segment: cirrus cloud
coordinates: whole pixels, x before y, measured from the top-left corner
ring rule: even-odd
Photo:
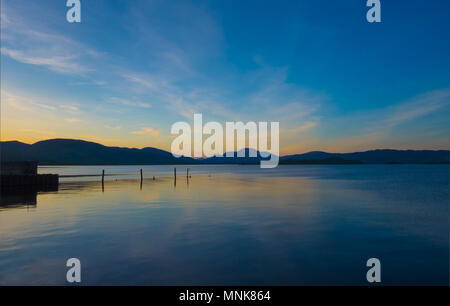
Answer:
[[[145,127],[139,130],[133,131],[132,130],[131,134],[136,135],[145,135],[158,136],[160,135],[160,131],[149,127]]]

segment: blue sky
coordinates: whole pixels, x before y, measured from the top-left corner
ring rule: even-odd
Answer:
[[[450,149],[450,34],[450,1],[423,1],[381,0],[381,23],[368,23],[365,18],[368,9],[364,0],[324,1],[123,1],[82,0],[81,23],[67,23],[65,0],[31,1],[3,0],[1,20],[2,31],[1,68],[2,118],[2,139],[28,142],[59,137],[86,139],[109,145],[170,148],[170,126],[177,121],[192,121],[194,112],[202,113],[205,121],[279,121],[281,153],[286,154],[316,150],[344,152],[377,148]]]

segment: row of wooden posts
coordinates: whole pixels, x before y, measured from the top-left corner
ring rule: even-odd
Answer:
[[[102,173],[102,184],[104,184],[105,171],[103,168]],[[140,169],[140,177],[141,183],[143,180],[143,169]],[[186,171],[186,178],[190,178],[191,176],[189,174],[189,168],[187,168]],[[174,178],[176,181],[177,175],[176,168],[174,168]],[[155,180],[155,176],[153,176],[153,180]]]

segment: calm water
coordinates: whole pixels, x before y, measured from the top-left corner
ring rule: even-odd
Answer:
[[[103,168],[107,174],[122,174],[106,177],[103,190],[99,177],[74,177],[62,179],[59,190],[26,195],[20,194],[2,195],[0,210],[0,285],[27,284],[45,285],[66,284],[66,259],[73,257],[80,258],[82,266],[82,284],[131,285],[243,285],[366,284],[367,258],[375,257],[381,260],[381,276],[383,284],[449,284],[449,165],[390,165],[282,166],[272,170],[263,170],[256,166],[237,166],[190,166],[192,177],[188,182],[185,176],[186,166],[176,166],[180,176],[174,185],[172,166],[92,166],[40,167],[40,173],[58,173],[62,175],[99,174]],[[144,169],[144,181],[141,187],[137,178],[140,167]]]

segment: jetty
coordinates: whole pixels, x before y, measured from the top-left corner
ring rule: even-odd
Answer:
[[[38,166],[37,162],[28,162],[0,162],[0,183],[2,191],[10,189],[20,188],[21,189],[36,189],[57,188],[59,183],[59,176],[56,174],[38,174],[37,170]]]

